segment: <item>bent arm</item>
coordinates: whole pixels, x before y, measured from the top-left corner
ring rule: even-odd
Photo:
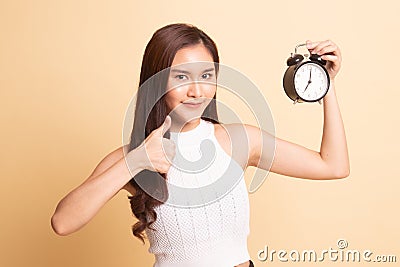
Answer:
[[[320,150],[319,152],[308,149],[304,147],[275,137],[263,131],[257,133],[257,128],[249,127],[252,131],[251,136],[251,150],[250,165],[259,167],[265,169],[269,169],[273,172],[294,177],[310,179],[331,179],[344,178],[348,176],[350,171],[347,145],[343,123],[339,107],[336,96],[334,80],[340,68],[342,59],[340,50],[337,45],[330,40],[320,42],[315,42],[307,41],[307,47],[311,53],[320,55],[322,59],[327,60],[326,68],[329,74],[330,80],[330,88],[323,100],[324,118],[323,133]],[[272,158],[270,151],[270,146],[264,144],[275,143],[275,154]]]
[[[336,96],[334,82],[332,81],[330,90],[323,99],[324,119],[322,141],[321,140],[320,152],[314,151],[299,145],[277,138],[275,138],[276,146],[275,153],[270,170],[273,172],[293,177],[309,179],[336,179],[348,177],[350,170],[348,152],[344,127]],[[269,168],[268,162],[271,162],[271,159],[267,159],[268,152],[264,151],[260,158],[259,167],[265,169]],[[263,137],[264,141],[275,137],[264,132]]]
[[[123,188],[125,188],[131,178],[142,170],[142,162],[137,150],[133,150],[127,154],[127,159],[130,163],[130,170],[128,169],[123,155],[122,148],[111,153],[98,165],[92,175],[88,178],[80,185],[69,193],[59,202],[51,219],[51,224],[55,232],[60,235],[68,235],[78,230],[88,223],[107,202]]]

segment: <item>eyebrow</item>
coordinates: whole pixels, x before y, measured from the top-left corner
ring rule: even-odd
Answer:
[[[173,69],[170,71],[176,73],[181,73],[190,74],[190,72],[185,70]],[[216,69],[212,68],[207,69],[203,70],[203,73],[206,72],[214,71]]]

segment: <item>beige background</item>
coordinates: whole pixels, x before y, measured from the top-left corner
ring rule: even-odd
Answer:
[[[80,231],[68,237],[57,237],[50,228],[50,218],[58,201],[73,188],[82,182],[104,156],[122,143],[122,123],[130,98],[136,93],[142,54],[153,31],[171,22],[187,22],[198,26],[214,38],[220,50],[221,62],[242,71],[261,89],[272,109],[278,136],[314,149],[319,147],[322,125],[322,105],[304,104],[293,106],[283,91],[281,83],[286,60],[295,45],[308,39],[319,40],[330,38],[340,45],[343,55],[343,67],[337,79],[337,91],[347,134],[351,164],[351,174],[347,179],[335,181],[309,181],[270,174],[261,188],[251,196],[251,233],[249,239],[249,251],[257,266],[284,266],[278,261],[262,263],[256,260],[257,251],[268,245],[270,249],[292,250],[337,248],[336,241],[343,237],[349,242],[349,249],[370,250],[377,254],[396,255],[400,262],[399,173],[399,80],[398,55],[400,39],[399,4],[395,1],[241,1],[239,5],[231,1],[100,1],[36,1],[4,1],[0,2],[1,173],[0,266],[74,266],[78,267],[151,266],[153,257],[141,243],[131,235],[130,227],[134,222],[125,193],[120,193],[106,205],[94,219]],[[352,263],[333,263],[327,260],[321,266],[360,266]],[[249,169],[245,176],[249,179],[253,170]],[[288,263],[297,266],[306,266],[310,264]]]

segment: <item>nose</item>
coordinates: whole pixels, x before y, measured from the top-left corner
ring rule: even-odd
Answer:
[[[202,85],[197,81],[193,81],[189,86],[187,93],[187,95],[196,98],[201,97],[203,93],[202,89]]]

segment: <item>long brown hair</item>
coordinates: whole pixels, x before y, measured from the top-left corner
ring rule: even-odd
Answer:
[[[161,81],[153,81],[149,82],[149,78],[171,66],[176,53],[180,49],[190,46],[201,44],[205,46],[212,56],[215,63],[216,72],[218,69],[219,58],[217,48],[213,40],[203,31],[192,25],[179,23],[167,25],[161,28],[156,31],[147,45],[144,53],[141,68],[139,87],[137,94],[134,120],[128,152],[139,146],[149,134],[163,123],[167,115],[167,108],[164,97],[166,88],[166,80],[161,77]],[[157,218],[154,208],[159,205],[165,202],[168,197],[166,181],[166,174],[158,173],[145,169],[140,172],[131,179],[130,183],[135,189],[135,194],[129,197],[131,208],[133,213],[138,220],[132,227],[133,235],[140,239],[144,244],[144,229],[150,228]],[[200,118],[215,123],[219,123],[216,106],[216,95],[206,108]],[[151,189],[151,193],[142,189],[138,184],[143,185],[143,182],[149,186],[145,186]],[[170,134],[168,130],[163,137],[170,138]]]

